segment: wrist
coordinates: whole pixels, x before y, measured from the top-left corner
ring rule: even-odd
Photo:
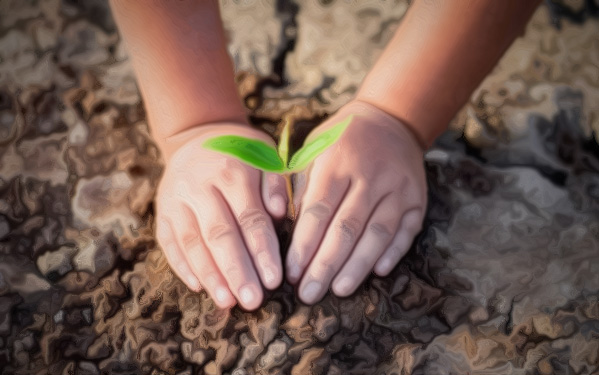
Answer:
[[[417,140],[420,147],[424,150],[428,149],[434,141],[446,128],[453,114],[440,107],[434,110],[421,103],[427,103],[425,100],[415,99],[413,95],[408,93],[402,96],[394,93],[375,95],[370,95],[364,94],[364,90],[360,90],[355,100],[372,105],[381,111],[398,120],[406,127],[407,127]]]
[[[405,130],[408,136],[412,138],[417,145],[424,151],[428,148],[428,143],[424,140],[421,137],[408,122],[401,118],[399,118],[381,108],[375,104],[358,98],[356,98],[344,105],[336,114],[342,116],[351,114],[362,115],[366,115],[375,119],[379,123],[389,124],[390,126]]]
[[[200,92],[188,93],[178,92],[168,96],[161,87],[150,82],[150,88],[146,87],[143,93],[144,103],[146,110],[147,120],[155,140],[159,143],[168,138],[191,129],[209,124],[224,123],[238,123],[248,126],[246,110],[242,104],[236,92],[232,92],[228,95],[215,95],[209,92]]]
[[[253,127],[246,121],[230,121],[223,121],[197,125],[186,129],[171,136],[164,138],[157,142],[162,154],[163,158],[168,162],[172,157],[180,148],[193,142],[200,145],[206,140],[213,137],[221,135],[239,135],[247,138],[258,139],[274,146],[274,140],[265,132]]]

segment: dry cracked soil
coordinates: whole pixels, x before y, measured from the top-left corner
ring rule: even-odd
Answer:
[[[547,1],[536,11],[527,28],[425,156],[430,201],[423,229],[406,257],[388,278],[370,277],[351,298],[329,296],[313,307],[301,304],[288,284],[272,292],[258,311],[218,310],[204,293],[191,293],[171,272],[153,236],[153,198],[163,163],[147,127],[144,108],[127,55],[105,1],[46,0],[42,1],[0,0],[0,369],[2,374],[434,374],[593,374],[599,373],[599,7],[597,1]],[[239,89],[254,125],[275,136],[284,116],[294,121],[293,147],[298,147],[309,130],[350,99],[410,5],[405,1],[226,1],[220,2]],[[282,242],[289,237],[289,221],[279,227]]]

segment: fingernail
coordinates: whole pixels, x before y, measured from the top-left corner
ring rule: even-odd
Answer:
[[[200,285],[199,286],[199,281],[193,276],[189,275],[187,278],[188,282],[188,284],[194,291],[199,289]]]
[[[293,263],[288,265],[287,270],[288,275],[288,279],[291,283],[295,282],[299,279],[301,270],[300,269],[299,265]]]
[[[275,274],[274,270],[272,267],[268,266],[264,266],[263,270],[264,274],[264,280],[266,284],[270,284],[274,282],[276,277]]]
[[[303,297],[303,300],[307,302],[308,303],[313,303],[316,298],[320,292],[321,288],[321,283],[316,281],[310,281],[304,288],[302,293]]]
[[[241,287],[239,291],[239,295],[241,300],[244,304],[250,305],[254,300],[255,298],[255,294],[253,289],[251,285],[246,285],[242,287]]]
[[[386,274],[391,266],[391,262],[389,259],[385,259],[381,261],[377,268],[378,273],[382,274]]]
[[[217,287],[215,293],[215,299],[221,303],[226,301],[229,295],[229,293],[227,289],[223,287]]]
[[[281,196],[277,194],[278,195],[273,195],[271,198],[271,206],[273,210],[274,211],[278,213],[284,213],[285,209],[285,199]]]
[[[349,277],[346,276],[339,280],[335,285],[335,289],[337,293],[345,295],[349,293],[350,292],[353,285],[353,279]]]

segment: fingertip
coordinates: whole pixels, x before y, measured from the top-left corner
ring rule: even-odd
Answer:
[[[221,286],[217,286],[212,295],[213,299],[217,306],[223,309],[232,307],[237,303],[234,297],[231,293],[228,288]]]
[[[255,285],[251,284],[246,284],[239,289],[238,293],[240,305],[248,311],[252,311],[258,308],[262,302],[263,298],[263,294],[261,289]]]
[[[377,277],[387,277],[391,270],[391,268],[388,264],[388,260],[384,260],[376,263],[374,268],[373,271]]]
[[[265,266],[262,271],[262,280],[265,287],[269,290],[273,290],[279,287],[282,282],[282,273],[280,269],[280,265],[279,267]]]
[[[373,271],[376,275],[380,277],[384,277],[388,276],[399,262],[403,256],[404,252],[396,248],[387,250],[375,264]]]
[[[284,177],[275,173],[265,173],[264,176],[262,192],[263,194],[263,199],[266,208],[270,215],[277,219],[283,218],[287,210],[287,201],[286,182]]]
[[[279,219],[283,218],[286,213],[287,200],[282,196],[277,194],[270,197],[268,201],[267,206],[269,212],[274,218]]]
[[[300,300],[305,304],[311,305],[319,301],[322,297],[321,295],[323,291],[323,284],[319,281],[312,279],[307,282],[300,288],[299,295]]]
[[[263,246],[266,246],[267,250],[259,252],[253,256],[254,263],[260,280],[266,289],[270,290],[274,290],[282,283],[283,273],[281,262],[279,242],[276,239],[276,235],[273,231],[266,236],[270,239]],[[257,247],[262,248],[262,246]]]
[[[200,283],[198,279],[194,276],[191,274],[187,274],[189,275],[185,275],[185,282],[189,289],[195,292],[199,292],[202,288]]]
[[[404,214],[401,221],[401,228],[403,228],[410,233],[412,237],[416,236],[422,229],[423,219],[423,213],[421,209],[412,209]]]
[[[300,279],[301,275],[301,269],[299,265],[295,262],[289,262],[287,263],[286,272],[286,278],[289,284],[294,285],[296,285]]]
[[[373,270],[376,275],[381,277],[385,277],[389,275],[400,261],[406,254],[409,250],[414,238],[422,228],[422,211],[419,209],[412,209],[404,214],[400,223],[400,226],[392,241],[390,246],[385,251],[375,264]]]
[[[190,268],[190,266],[183,257],[180,250],[177,245],[171,242],[163,246],[163,253],[169,265],[172,274],[176,277],[192,291],[196,292],[201,290],[201,284]]]
[[[345,276],[337,280],[334,280],[333,284],[331,288],[334,294],[340,297],[346,297],[350,295],[354,292],[355,288],[355,280],[349,276]]]

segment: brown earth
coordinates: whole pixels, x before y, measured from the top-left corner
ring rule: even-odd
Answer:
[[[171,272],[153,237],[153,196],[162,171],[161,157],[151,138],[127,54],[104,1],[1,1],[0,6],[0,368],[3,374],[220,374],[585,374],[599,373],[599,106],[599,7],[596,1],[547,2],[538,9],[528,27],[452,122],[452,127],[425,156],[429,187],[429,205],[424,228],[407,256],[387,279],[371,277],[350,299],[328,296],[314,307],[301,304],[288,284],[271,293],[259,311],[218,310],[204,293],[191,293]],[[409,6],[406,1],[357,2],[339,1],[303,2],[221,1],[241,94],[255,124],[276,137],[281,118],[290,117],[295,124],[294,147],[298,147],[309,130],[351,97]],[[284,244],[291,226],[288,221],[278,228]]]

